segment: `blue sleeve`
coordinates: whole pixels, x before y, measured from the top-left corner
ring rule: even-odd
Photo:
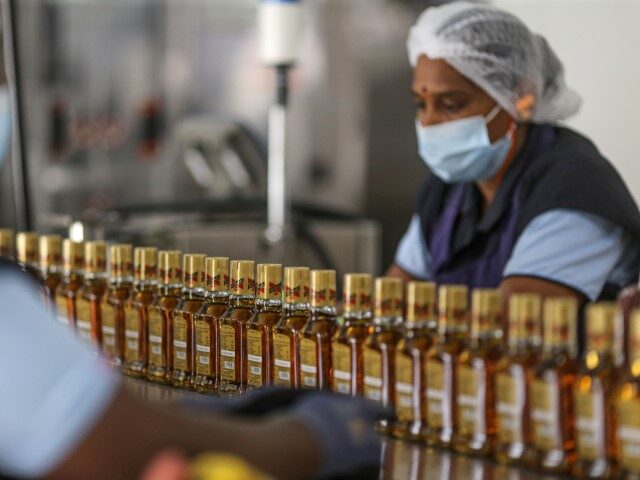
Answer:
[[[631,236],[621,228],[598,216],[576,211],[557,209],[542,214],[532,220],[518,239],[503,273],[503,277],[514,276],[531,276],[545,279],[568,286],[582,293],[591,300],[596,300],[607,282],[622,286],[636,278],[640,267],[640,253]]]
[[[406,232],[400,242],[396,251],[394,262],[398,266],[408,274],[417,279],[428,280],[432,280],[432,259],[427,247],[422,231],[420,219],[418,215],[414,215]]]
[[[3,385],[0,400],[0,470],[9,475],[19,477],[41,477],[52,470],[69,455],[96,422],[111,401],[117,388],[118,378],[93,351],[79,342],[68,329],[58,323],[44,307],[42,299],[25,280],[3,271],[0,275],[0,303],[3,307],[0,313],[0,376]]]

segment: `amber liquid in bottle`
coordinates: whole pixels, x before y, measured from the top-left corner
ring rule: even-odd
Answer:
[[[427,352],[432,346],[437,335],[436,306],[436,284],[429,282],[410,282],[407,289],[407,318],[404,325],[402,337],[398,343],[396,354],[396,398],[395,405],[397,418],[393,430],[393,435],[398,438],[412,440],[426,440],[427,424],[427,416],[425,392],[426,388],[426,378],[425,361]]]
[[[167,384],[171,382],[173,351],[173,327],[174,311],[180,300],[182,287],[181,253],[177,251],[160,251],[158,259],[159,269],[159,285],[155,299],[148,309],[149,315],[146,335],[147,339],[147,379],[153,382]]]
[[[336,273],[332,270],[312,270],[311,275],[310,300],[310,315],[308,323],[303,329],[300,344],[300,364],[301,388],[326,390],[330,389],[331,367],[331,345],[332,339],[338,329],[336,306]]]
[[[503,300],[500,291],[488,289],[474,290],[472,297],[472,310],[469,346],[461,353],[456,364],[457,398],[456,406],[457,430],[454,440],[454,450],[464,453],[487,456],[492,455],[495,447],[497,424],[495,408],[495,384],[497,364],[503,354],[502,340],[503,310]]]
[[[125,374],[136,378],[142,378],[146,377],[147,357],[147,335],[149,315],[149,307],[153,303],[157,289],[157,249],[150,247],[137,247],[134,251],[134,286],[132,298],[125,306],[124,319],[124,360],[122,369]]]
[[[61,282],[62,274],[62,238],[58,235],[47,235],[40,238],[39,254],[42,286],[46,300],[51,310],[55,312],[56,308],[56,297],[58,288]]]
[[[210,257],[206,259],[207,289],[205,302],[195,316],[194,324],[195,332],[194,364],[195,366],[194,389],[201,393],[211,393],[216,391],[219,374],[218,355],[218,321],[228,308],[229,288],[229,259],[225,257]]]
[[[282,266],[278,264],[257,264],[257,288],[256,309],[247,326],[247,386],[249,390],[271,385],[273,378],[273,334],[275,326],[280,320],[282,315]]]
[[[14,230],[9,228],[0,228],[0,257],[3,257],[7,259],[14,259],[15,255],[14,246]]]
[[[42,277],[38,263],[39,259],[39,235],[35,232],[19,232],[16,236],[16,259],[19,266],[32,278],[36,281],[38,285],[42,286]]]
[[[110,246],[110,257],[109,288],[105,302],[101,308],[102,351],[109,360],[111,365],[115,367],[122,366],[124,352],[125,334],[124,330],[125,316],[125,307],[131,295],[133,284],[132,245],[121,244]]]
[[[533,439],[536,450],[536,465],[543,471],[559,474],[570,474],[575,458],[574,410],[573,391],[578,367],[577,356],[577,316],[578,308],[577,299],[570,297],[549,297],[544,301],[543,318],[543,352],[542,363],[536,367],[531,392],[531,407],[530,411]]]
[[[84,252],[84,244],[80,242],[73,242],[65,238],[63,242],[63,275],[61,279],[61,283],[56,294],[56,308],[57,318],[60,323],[75,329],[76,321],[76,295],[83,282]]]
[[[513,294],[509,301],[509,329],[507,353],[499,360],[496,377],[496,409],[498,416],[498,429],[496,453],[496,459],[499,463],[532,467],[535,460],[530,423],[530,392],[535,368],[540,360],[541,328],[541,300],[538,295],[528,294]]]
[[[102,242],[86,242],[85,247],[85,271],[83,284],[77,294],[76,301],[76,330],[79,337],[83,340],[91,343],[98,347],[101,347],[101,309],[107,290],[106,265],[106,245]]]
[[[377,278],[375,284],[375,294],[373,328],[364,345],[364,397],[373,401],[380,402],[383,406],[393,409],[395,405],[395,358],[396,348],[402,334],[403,286],[402,280],[398,278]],[[378,422],[377,429],[381,432],[390,434],[391,424],[385,419]]]
[[[628,329],[629,335],[628,358],[625,379],[616,390],[614,403],[616,408],[618,453],[617,459],[620,471],[620,477],[625,480],[640,479],[640,310],[634,308],[629,314]]]
[[[180,302],[175,308],[173,322],[173,335],[172,386],[184,389],[193,389],[193,377],[195,369],[194,360],[194,316],[202,307],[205,301],[205,254],[191,254],[183,256],[184,283],[185,287]]]
[[[310,270],[305,267],[286,267],[285,272],[285,300],[282,317],[274,329],[273,341],[274,345],[273,366],[273,381],[275,385],[292,388],[300,388],[301,379],[300,370],[300,343],[303,330],[309,320],[309,300]]]
[[[620,346],[615,344],[615,328],[616,306],[612,303],[603,303],[588,306],[587,311],[587,348],[579,368],[574,388],[574,395],[576,447],[577,460],[572,474],[581,478],[615,478],[617,473],[615,460],[618,456],[617,439],[615,433],[616,418],[613,391],[620,378]]]
[[[346,274],[344,278],[344,308],[343,323],[334,336],[332,343],[332,371],[331,389],[336,392],[353,396],[362,395],[364,390],[364,378],[363,345],[372,330],[371,321],[372,317],[371,308],[371,276],[367,274]]]
[[[254,313],[255,305],[255,269],[253,261],[232,261],[230,268],[231,283],[230,292],[230,304],[228,309],[219,321],[219,358],[220,372],[219,393],[226,395],[232,395],[245,392],[247,382],[247,325]]]
[[[468,328],[468,290],[466,286],[460,285],[445,285],[440,287],[438,307],[439,315],[439,332],[437,340],[427,353],[425,361],[426,367],[426,390],[428,429],[426,436],[427,445],[435,445],[443,447],[449,447],[452,441],[456,424],[456,373],[455,364],[458,357],[466,347],[466,340]]]

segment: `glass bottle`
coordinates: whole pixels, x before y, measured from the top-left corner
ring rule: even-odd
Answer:
[[[226,395],[241,393],[246,389],[247,379],[247,324],[254,313],[255,305],[255,266],[254,261],[231,261],[230,266],[231,285],[230,290],[230,304],[228,309],[219,321],[220,346],[219,351],[220,379],[219,392]]]
[[[173,357],[172,386],[187,389],[193,389],[193,377],[195,369],[194,362],[194,316],[201,308],[205,301],[205,254],[185,254],[183,258],[184,286],[181,299],[174,312],[173,325]]]
[[[542,361],[535,369],[531,392],[531,408],[530,412],[533,440],[536,450],[536,465],[543,471],[559,474],[569,474],[575,460],[575,447],[573,389],[578,368],[577,355],[577,339],[578,303],[574,297],[549,297],[544,301],[543,316],[543,352]]]
[[[135,247],[134,252],[134,285],[132,295],[129,301],[125,303],[124,318],[124,360],[122,369],[125,374],[136,378],[146,378],[147,358],[147,344],[146,340],[150,305],[154,302],[158,284],[158,273],[157,269],[158,253],[157,249],[153,247]]]
[[[19,232],[16,236],[16,259],[19,266],[33,278],[40,286],[42,282],[38,263],[39,261],[39,235],[35,232]]]
[[[588,305],[586,313],[586,350],[580,364],[574,388],[574,395],[576,447],[577,458],[573,473],[580,478],[611,478],[616,476],[615,459],[618,451],[616,443],[615,428],[615,408],[612,391],[617,384],[620,377],[620,371],[617,364],[620,346],[616,344],[616,316],[617,312],[615,303],[603,303]]]
[[[426,436],[427,445],[437,445],[443,447],[449,447],[452,441],[456,422],[455,402],[457,397],[456,392],[456,379],[455,362],[466,346],[466,338],[468,330],[468,288],[463,285],[444,285],[439,288],[438,297],[438,324],[439,330],[437,340],[427,353],[425,361],[426,365],[426,391],[428,428]]]
[[[194,356],[195,373],[194,380],[194,389],[201,393],[210,393],[216,391],[219,374],[218,357],[218,321],[228,307],[229,287],[229,259],[225,257],[208,257],[205,262],[206,278],[206,301],[194,317],[195,341]]]
[[[125,305],[131,296],[133,284],[133,278],[132,245],[125,244],[110,245],[109,252],[109,289],[101,309],[101,315],[102,351],[113,367],[120,367],[123,361],[125,337]]]
[[[107,290],[106,255],[106,243],[99,241],[90,241],[85,244],[85,263],[83,283],[76,297],[76,330],[80,338],[91,343],[97,347],[101,347],[101,306]]]
[[[76,300],[78,291],[83,284],[84,252],[85,246],[83,242],[74,242],[66,238],[63,242],[63,271],[60,286],[56,294],[56,308],[58,321],[63,324],[69,326],[74,330],[76,327]]]
[[[39,262],[40,272],[45,298],[48,305],[55,312],[56,293],[61,281],[62,259],[62,238],[58,235],[45,235],[40,237],[39,246]]]
[[[629,360],[630,356],[629,347],[629,336],[631,315],[634,310],[640,308],[640,280],[639,282],[624,289],[618,297],[618,303],[621,315],[619,317],[620,324],[616,326],[616,333],[619,337],[615,341],[622,345],[622,352],[624,360],[624,365],[625,369],[629,369]]]
[[[372,316],[371,307],[371,275],[353,273],[344,275],[343,295],[344,305],[343,323],[335,334],[332,341],[332,371],[331,389],[336,392],[353,396],[362,395],[364,386],[363,381],[364,374],[363,361],[363,345],[372,330],[371,320]]]
[[[15,257],[14,244],[14,230],[9,228],[0,228],[0,256],[8,259],[12,259]]]
[[[529,417],[530,399],[530,391],[535,368],[540,360],[541,332],[541,296],[533,294],[512,294],[509,300],[509,313],[507,353],[500,359],[497,369],[496,382],[496,408],[498,419],[496,458],[499,463],[513,465],[532,466],[535,460]]]
[[[300,342],[300,364],[301,388],[328,390],[330,386],[331,370],[331,342],[338,328],[336,308],[336,272],[332,270],[311,270],[310,297],[310,318],[302,333],[302,338]]]
[[[300,388],[301,379],[300,372],[300,342],[303,330],[309,320],[309,301],[310,269],[305,267],[288,267],[284,269],[285,285],[285,296],[282,317],[276,325],[273,334],[273,381],[275,385],[293,388]]]
[[[282,315],[282,266],[278,264],[257,264],[257,284],[256,309],[247,326],[247,364],[248,368],[247,381],[247,389],[255,389],[272,384],[273,374],[272,368],[273,360],[273,332],[275,327]]]
[[[390,277],[384,277],[375,279],[375,286],[373,328],[363,346],[364,388],[364,397],[373,401],[379,402],[385,407],[393,409],[395,405],[395,354],[397,345],[401,337],[403,318],[403,282],[400,278]],[[390,434],[391,424],[386,419],[378,422],[377,427],[379,431]]]
[[[633,309],[629,316],[629,323],[628,368],[625,369],[625,379],[615,391],[616,422],[617,426],[616,433],[619,447],[617,459],[619,463],[620,477],[625,480],[640,479],[640,309]]]
[[[165,385],[171,382],[173,353],[173,328],[174,310],[181,298],[182,284],[181,251],[159,251],[158,258],[158,275],[159,279],[158,288],[154,302],[149,308],[149,316],[147,328],[147,380]]]
[[[426,440],[427,422],[426,397],[426,373],[425,364],[426,354],[433,344],[437,334],[436,305],[436,284],[431,282],[409,282],[407,289],[407,304],[406,319],[403,331],[403,335],[398,344],[396,352],[396,410],[397,420],[394,427],[394,436],[405,439],[414,440]]]
[[[503,354],[503,337],[502,333],[504,305],[501,291],[492,289],[477,289],[472,292],[472,308],[469,345],[460,355],[456,364],[457,398],[456,402],[457,430],[454,441],[454,449],[460,452],[488,456],[492,454],[495,447],[496,435],[495,387],[497,364]]]

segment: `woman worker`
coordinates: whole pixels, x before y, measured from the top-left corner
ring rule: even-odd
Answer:
[[[500,288],[505,295],[520,291],[535,292],[545,295],[574,295],[582,301],[613,298],[622,286],[637,280],[640,269],[640,213],[619,174],[588,139],[556,123],[577,112],[581,100],[565,83],[562,65],[543,37],[531,32],[517,17],[491,6],[464,2],[456,2],[425,10],[408,36],[409,59],[414,69],[413,91],[418,107],[416,122],[419,154],[430,170],[421,189],[415,213],[397,251],[390,275],[477,287]]]

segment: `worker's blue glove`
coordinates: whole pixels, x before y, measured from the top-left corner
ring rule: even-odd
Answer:
[[[381,460],[382,439],[376,432],[374,427],[377,420],[391,417],[391,412],[377,404],[361,398],[352,398],[331,393],[319,392],[304,396],[297,401],[288,412],[292,417],[301,422],[310,429],[322,448],[322,460],[318,478],[325,478],[351,474],[371,469],[378,470]]]

